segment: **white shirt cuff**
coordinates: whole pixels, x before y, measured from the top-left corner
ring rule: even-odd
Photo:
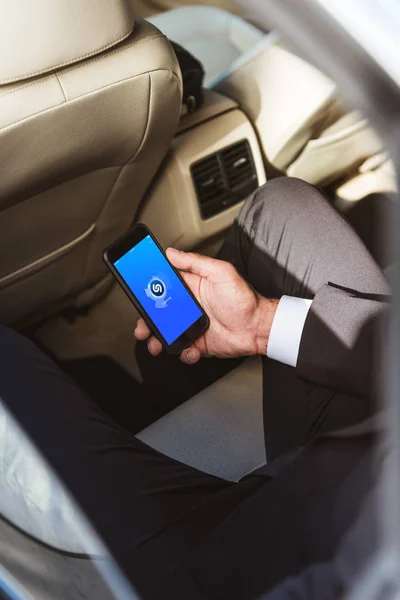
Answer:
[[[283,363],[296,368],[299,351],[300,343],[305,322],[312,300],[288,296],[282,296],[278,305],[271,329],[267,347],[267,356],[272,359]]]

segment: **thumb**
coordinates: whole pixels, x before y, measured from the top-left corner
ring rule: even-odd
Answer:
[[[169,247],[166,251],[167,256],[173,266],[180,270],[193,273],[201,277],[208,278],[218,273],[221,261],[205,256],[196,253],[179,251]]]
[[[194,364],[200,360],[201,356],[201,355],[200,351],[196,348],[192,346],[183,351],[181,355],[181,361],[189,365]]]

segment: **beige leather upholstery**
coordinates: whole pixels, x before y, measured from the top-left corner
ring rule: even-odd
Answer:
[[[326,185],[356,171],[361,163],[373,156],[383,148],[382,141],[366,119],[357,111],[353,111],[340,118],[333,124],[322,131],[318,137],[309,140],[299,155],[292,163],[287,170],[287,174],[292,177],[299,177],[313,184],[322,184]]]
[[[267,163],[283,171],[293,160],[299,151],[312,136],[322,119],[326,117],[327,111],[335,96],[335,84],[309,64],[284,47],[276,33],[270,33],[253,50],[251,54],[245,57],[217,86],[218,91],[236,99],[242,109],[256,126]]]
[[[351,178],[339,186],[336,190],[336,201],[339,209],[346,210],[359,201],[371,194],[378,193],[385,193],[389,194],[399,191],[395,168],[393,163],[386,153],[382,152],[365,161],[358,169],[357,173]]]
[[[236,100],[241,108],[255,125],[267,165],[291,176],[298,177],[315,184],[326,184],[347,174],[364,160],[382,148],[382,143],[367,121],[358,112],[348,113],[338,100],[338,93],[335,83],[318,70],[288,49],[275,33],[270,33],[254,48],[235,63],[215,88]]]
[[[141,20],[134,21],[129,9],[130,3],[124,0],[34,0],[0,0],[0,26],[1,50],[6,59],[0,68],[0,267],[0,321],[14,322],[30,315],[41,315],[57,307],[73,302],[77,295],[96,285],[107,275],[102,262],[102,249],[131,226],[140,201],[166,152],[177,126],[181,105],[181,75],[175,56],[167,40],[153,25]]]
[[[84,2],[56,0],[13,0],[12,2],[2,1],[0,5],[0,55],[8,58],[0,62],[0,84],[4,84],[30,78],[79,61],[106,50],[129,36],[135,26],[131,5],[123,0],[88,0]]]

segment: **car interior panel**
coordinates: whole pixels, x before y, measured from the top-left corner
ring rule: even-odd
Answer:
[[[143,385],[143,372],[135,354],[133,332],[138,314],[105,270],[102,250],[139,221],[148,226],[163,246],[215,255],[246,198],[257,188],[277,175],[296,177],[321,187],[344,215],[371,194],[397,192],[395,169],[377,133],[362,114],[347,108],[334,82],[294,52],[276,31],[266,32],[244,18],[230,1],[202,5],[163,0],[21,0],[14,3],[1,0],[0,53],[8,58],[0,64],[0,321],[26,333],[60,363],[105,359],[116,365],[135,386]],[[264,445],[260,359],[249,358],[221,377],[216,371],[215,381],[135,434],[142,441],[169,457],[229,481],[237,481],[268,461]],[[58,590],[27,581],[37,599],[79,597],[69,596],[67,578],[79,578],[85,598],[112,598],[107,590],[102,590],[89,560],[78,562],[83,549],[64,533],[76,518],[73,507],[53,509],[60,492],[50,472],[36,462],[23,461],[31,452],[26,450],[0,405],[0,424],[3,439],[0,478],[3,517],[23,533],[12,532],[12,526],[0,520],[5,539],[22,550],[14,565],[7,563],[4,541],[0,559],[16,577],[18,564],[31,552],[36,562],[53,564],[54,572],[65,572]],[[179,43],[204,64],[204,103],[186,115],[182,113],[182,73],[169,40]],[[23,489],[9,487],[7,464],[11,457],[20,471]],[[51,557],[52,552],[24,538],[24,532],[51,547],[59,546],[76,557]],[[36,528],[31,524],[34,494],[41,509]],[[154,362],[152,378],[161,377]]]
[[[201,121],[202,107],[197,111],[196,126],[176,135],[164,164],[164,169],[151,188],[139,217],[155,234],[164,246],[174,245],[182,249],[194,248],[204,241],[225,231],[234,220],[246,192],[240,195],[240,188],[254,185],[253,189],[265,182],[265,171],[256,135],[247,117],[235,106],[221,114],[214,114],[211,120],[206,105],[204,122]],[[229,195],[221,184],[221,177],[232,177],[233,185],[237,193]],[[217,156],[221,151],[225,152],[222,173],[219,165]],[[244,161],[235,174],[237,161]],[[214,105],[217,112],[219,105],[219,101]]]

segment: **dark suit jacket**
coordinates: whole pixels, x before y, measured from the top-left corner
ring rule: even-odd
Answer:
[[[348,394],[367,396],[371,395],[374,385],[374,358],[378,331],[382,330],[389,315],[389,296],[363,294],[327,283],[316,294],[307,317],[301,341],[297,366],[297,373],[301,377]]]

